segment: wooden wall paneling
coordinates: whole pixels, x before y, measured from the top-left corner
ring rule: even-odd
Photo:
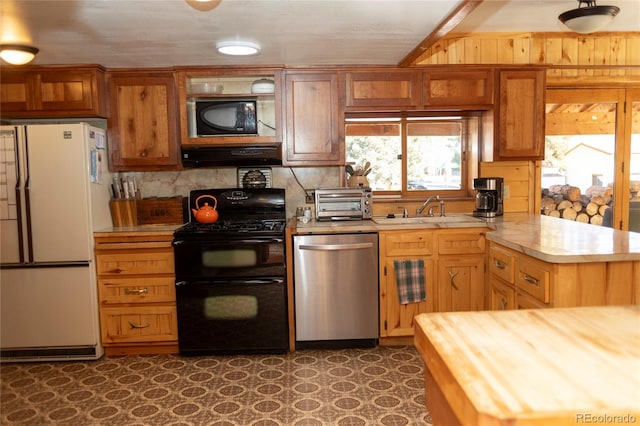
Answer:
[[[545,54],[544,58],[548,63],[557,64],[562,64],[562,38],[548,38],[545,42]],[[558,69],[550,69],[547,74],[548,77],[562,77],[562,70]]]
[[[481,63],[481,50],[479,40],[470,38],[464,40],[464,63],[469,64],[476,64]]]
[[[503,64],[512,64],[514,60],[514,48],[513,39],[498,39],[496,48],[497,52],[496,63]]]
[[[496,39],[482,39],[480,43],[480,63],[487,64],[492,64],[499,63],[498,58],[498,44]]]
[[[632,38],[627,38],[625,43],[626,45],[626,61],[625,65],[636,65],[636,67],[627,69],[626,71],[626,75],[640,76],[640,36]]]
[[[514,55],[513,64],[524,64],[533,63],[531,56],[531,46],[530,39],[521,37],[512,39],[513,43],[513,51]]]
[[[573,39],[565,39],[563,43],[562,50],[561,65],[574,65],[577,63],[578,55],[578,42],[577,37]],[[578,70],[575,68],[569,68],[561,70],[561,75],[564,77],[574,77],[578,76]]]
[[[611,40],[610,65],[615,66],[626,65],[626,40],[624,37],[620,37],[612,36]],[[611,76],[620,76],[625,74],[625,70],[621,68],[613,68],[609,71]]]
[[[482,162],[480,165],[480,176],[485,177],[503,177],[506,189],[506,193],[508,189],[508,198],[504,200],[504,211],[509,213],[520,212],[525,212],[534,213],[536,187],[534,186],[535,178],[535,166],[533,162],[529,161],[502,161],[498,162]]]

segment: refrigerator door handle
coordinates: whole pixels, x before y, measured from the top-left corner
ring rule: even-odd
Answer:
[[[25,164],[25,180],[24,186],[26,222],[25,226],[27,235],[27,252],[28,258],[27,262],[31,263],[34,262],[33,243],[33,236],[31,216],[30,181],[28,158]],[[25,152],[28,152],[28,142],[25,134]]]

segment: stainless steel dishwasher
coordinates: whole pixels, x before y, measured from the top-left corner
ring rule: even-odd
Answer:
[[[369,347],[377,345],[379,330],[378,235],[367,234],[342,234],[294,236],[294,275],[296,338],[296,348]]]

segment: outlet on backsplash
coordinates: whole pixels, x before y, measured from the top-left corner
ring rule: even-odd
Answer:
[[[310,204],[316,203],[315,202],[315,190],[305,189],[305,203]]]

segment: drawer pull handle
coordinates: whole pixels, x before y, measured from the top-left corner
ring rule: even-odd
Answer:
[[[506,264],[496,259],[494,259],[494,266],[499,269],[503,270],[506,269]]]
[[[130,295],[144,295],[148,294],[148,288],[136,289],[125,288],[125,294]]]
[[[140,329],[150,327],[150,324],[143,324],[139,325],[135,324],[130,321],[128,321],[128,323],[131,329]]]
[[[535,278],[525,273],[524,275],[523,273],[523,280],[529,283],[537,286],[539,283],[538,279]]]
[[[500,301],[500,309],[502,310],[506,310],[507,308],[507,302],[505,298],[501,298]]]
[[[453,288],[453,289],[458,290],[458,288],[456,285],[454,280],[457,275],[458,275],[458,271],[452,272],[453,271],[449,271],[450,283]]]

